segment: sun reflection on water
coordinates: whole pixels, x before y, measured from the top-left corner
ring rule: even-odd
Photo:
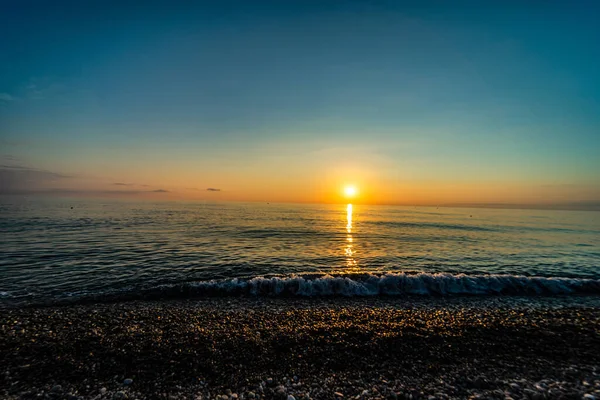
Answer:
[[[353,208],[352,204],[347,204],[347,222],[346,229],[347,233],[346,238],[347,243],[345,248],[346,264],[347,268],[354,269],[359,269],[356,261],[354,258],[355,251],[354,249],[352,231],[353,227],[352,223],[353,215]]]

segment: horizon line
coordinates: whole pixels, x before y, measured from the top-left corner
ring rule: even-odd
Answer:
[[[256,203],[279,204],[335,204],[344,205],[348,204],[370,206],[416,207],[441,208],[467,208],[490,209],[510,209],[533,210],[564,211],[600,211],[600,201],[591,201],[552,203],[491,203],[471,203],[467,202],[453,203],[441,203],[437,204],[429,203],[371,202],[349,201],[285,201],[251,200],[220,199],[210,198],[203,199],[195,198],[190,199],[182,198],[167,198],[120,196],[115,196],[116,193],[109,193],[103,192],[90,193],[86,196],[78,196],[74,193],[62,192],[30,192],[28,193],[0,193],[0,197],[44,197],[59,198],[82,199],[82,198],[103,199],[152,202],[206,202],[208,201],[216,203],[226,202],[231,203]],[[142,193],[145,194],[152,194],[152,191]]]

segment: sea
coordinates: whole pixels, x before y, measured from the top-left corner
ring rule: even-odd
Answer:
[[[213,202],[162,202],[80,198],[76,199],[5,196],[0,199],[0,306],[204,297],[209,296],[325,297],[334,296],[573,296],[600,294],[600,212],[465,208],[378,206],[354,204],[288,204]]]

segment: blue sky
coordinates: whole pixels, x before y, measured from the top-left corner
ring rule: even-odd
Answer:
[[[424,191],[412,200],[477,202],[600,201],[600,24],[596,23],[600,10],[598,2],[485,2],[225,2],[67,2],[4,2],[0,25],[0,131],[4,164],[55,174],[53,181],[32,183],[30,188],[104,190],[113,182],[129,181],[184,194],[184,187],[222,187],[236,199],[318,200],[349,180],[370,188],[370,195],[380,203],[410,202],[411,196],[401,198],[407,190]],[[428,185],[441,188],[439,193],[421,188]],[[291,176],[301,189],[287,186]],[[460,197],[450,188],[462,184]],[[57,180],[56,174],[78,178]],[[563,188],[548,194],[548,186]]]

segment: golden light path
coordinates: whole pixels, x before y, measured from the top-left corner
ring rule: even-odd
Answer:
[[[347,239],[347,244],[345,248],[346,262],[347,268],[353,269],[358,269],[356,261],[354,258],[353,239],[352,232],[353,224],[352,226],[353,212],[353,208],[352,204],[347,204],[347,223],[346,228],[347,234],[346,241]]]

